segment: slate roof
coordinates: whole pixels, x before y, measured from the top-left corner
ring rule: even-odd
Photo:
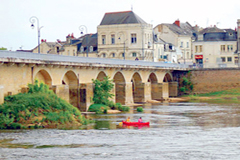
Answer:
[[[192,26],[188,23],[180,23],[180,28],[178,25],[174,24],[162,23],[164,24],[161,24],[166,26],[175,33],[179,35],[187,35],[192,36],[193,31]]]
[[[133,12],[131,11],[124,11],[122,12],[113,12],[105,13],[105,14],[100,24],[101,25],[107,25],[124,24],[133,24],[137,23],[142,24],[147,24],[146,22]]]
[[[203,29],[204,30],[199,31],[199,34],[211,33],[218,32],[224,32],[224,30],[222,29],[217,28],[216,26],[212,27],[208,27]]]

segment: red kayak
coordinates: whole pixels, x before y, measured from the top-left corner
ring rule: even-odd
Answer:
[[[123,125],[135,126],[138,125],[149,125],[149,122],[140,122],[142,123],[138,122],[130,122],[122,121]]]

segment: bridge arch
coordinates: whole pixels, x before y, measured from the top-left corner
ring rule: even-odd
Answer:
[[[125,104],[126,98],[126,82],[123,74],[119,71],[117,72],[116,72],[113,78],[113,82],[115,83],[115,102],[118,103]]]
[[[154,73],[150,73],[148,80],[148,82],[152,83],[150,84],[151,88],[150,86],[151,90],[151,99],[155,99],[153,100],[159,99],[158,95],[160,91],[159,90],[158,80],[156,74]]]
[[[64,75],[62,77],[62,83],[63,85],[76,86],[78,83],[78,76],[77,75],[74,71],[70,70],[68,71],[66,71]]]
[[[78,77],[74,71],[70,70],[68,71],[63,75],[62,80],[62,85],[67,85],[69,89],[69,103],[73,105],[74,106],[78,107],[79,95],[79,81]]]
[[[100,71],[102,72],[99,72],[96,79],[100,80],[98,81],[103,81],[105,76],[106,78],[107,76],[107,75],[104,71]]]
[[[132,83],[132,87],[133,99],[134,103],[137,102],[143,102],[144,100],[144,84],[142,83],[142,79],[139,73],[137,72],[135,72],[132,77],[131,81]]]
[[[38,79],[40,83],[41,82],[42,82],[46,84],[50,87],[52,87],[52,79],[49,72],[48,72],[44,69],[42,69],[38,71],[35,76],[34,79]]]
[[[172,74],[168,73],[167,73],[164,75],[163,82],[172,82],[173,80]]]

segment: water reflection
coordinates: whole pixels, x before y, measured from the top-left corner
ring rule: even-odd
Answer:
[[[208,128],[231,127],[240,127],[240,107],[234,104],[230,105],[219,104],[197,103],[164,103],[162,104],[149,104],[143,105],[144,112],[142,113],[137,112],[136,109],[138,107],[131,107],[130,112],[126,113],[112,114],[93,115],[89,115],[88,118],[94,119],[96,122],[94,129],[117,129],[121,128],[118,125],[121,121],[127,119],[127,117],[130,117],[131,121],[137,121],[139,117],[142,117],[143,121],[150,122],[150,128],[170,127],[175,126],[198,126],[206,129]],[[129,129],[135,129],[135,127],[129,127]]]

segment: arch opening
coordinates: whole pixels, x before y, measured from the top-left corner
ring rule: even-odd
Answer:
[[[34,79],[38,79],[40,83],[41,82],[42,82],[46,84],[51,88],[52,86],[52,79],[50,75],[46,70],[43,69],[39,71],[38,72],[35,77]]]
[[[144,83],[143,85],[142,80],[139,74],[140,73],[134,73],[131,80],[132,84],[132,88],[133,98],[134,103],[141,102],[143,102],[144,98]]]
[[[115,101],[116,103],[120,103],[124,105],[126,100],[125,95],[126,97],[126,84],[123,74],[121,72],[118,72],[114,75],[113,80],[114,84],[115,82]]]
[[[152,72],[149,76],[148,82],[152,83],[151,84],[151,99],[152,99],[156,100],[160,98],[159,95],[160,92],[159,89],[158,81],[156,75],[153,73]]]
[[[68,73],[67,71],[63,77],[62,81],[62,85],[68,85],[69,89],[69,103],[73,105],[74,106],[79,108],[79,103],[80,99],[79,101],[80,94],[78,80],[79,82],[77,75],[72,71],[68,71]]]
[[[103,81],[105,76],[106,78],[107,76],[102,70],[98,75],[97,78],[99,81]]]

